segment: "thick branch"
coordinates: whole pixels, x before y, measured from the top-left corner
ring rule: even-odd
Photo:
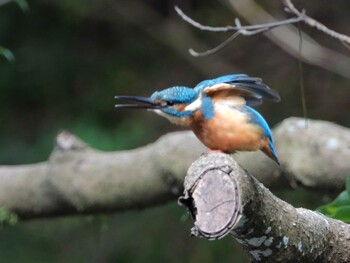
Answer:
[[[350,225],[329,218],[316,212],[301,208],[295,208],[275,196],[252,176],[241,168],[228,154],[216,153],[200,157],[191,167],[185,180],[185,189],[184,196],[179,199],[180,203],[188,207],[195,221],[195,226],[192,230],[192,234],[210,239],[220,238],[230,233],[243,247],[248,253],[253,262],[350,262]]]
[[[115,152],[103,152],[95,150],[87,146],[72,134],[65,132],[59,134],[56,139],[56,146],[48,161],[36,164],[12,166],[0,166],[0,207],[5,207],[16,213],[22,218],[32,218],[70,214],[106,212],[150,206],[176,198],[182,189],[182,185],[187,169],[192,162],[206,150],[190,131],[167,134],[152,144],[134,150]],[[303,119],[297,118],[291,118],[284,121],[274,129],[275,145],[282,164],[280,167],[260,152],[235,154],[235,158],[251,173],[268,187],[281,189],[289,186],[288,180],[315,189],[338,191],[344,187],[345,177],[350,169],[350,153],[347,148],[350,143],[350,130],[328,122],[309,120],[307,130]]]
[[[182,189],[183,178],[190,163],[205,150],[196,140],[191,133],[174,133],[164,136],[154,143],[134,150],[115,152],[103,152],[95,150],[87,146],[72,134],[65,131],[57,135],[56,146],[48,161],[32,165],[0,166],[0,207],[6,207],[19,215],[22,219],[70,214],[106,212],[149,206],[161,203],[176,198]]]

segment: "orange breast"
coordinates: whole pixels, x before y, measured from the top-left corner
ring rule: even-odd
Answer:
[[[247,117],[241,112],[225,105],[215,104],[215,116],[209,120],[205,120],[199,111],[192,117],[190,126],[196,135],[202,143],[212,150],[216,150],[216,149],[231,153],[237,151],[253,151],[261,149],[266,143],[266,138],[264,138],[262,130],[259,126],[248,123]]]

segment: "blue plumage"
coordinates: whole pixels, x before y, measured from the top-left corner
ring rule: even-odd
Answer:
[[[194,89],[198,91],[202,91],[204,88],[212,86],[217,84],[224,83],[229,83],[241,78],[246,77],[248,76],[245,74],[233,74],[231,75],[226,75],[213,79],[205,80],[197,84]]]
[[[231,89],[241,96],[246,100],[247,105],[254,106],[261,104],[263,99],[276,102],[280,102],[280,98],[277,92],[271,89],[265,84],[264,84],[260,78],[250,77],[244,74],[235,74],[231,75],[227,75],[219,77],[214,79],[202,81],[194,88],[197,92],[208,93],[212,92],[211,87],[215,86],[217,89],[217,85],[224,84],[228,84],[232,86],[223,86],[226,90]]]
[[[175,124],[190,126],[198,138],[210,149],[232,153],[238,151],[248,151],[261,150],[268,156],[279,164],[277,156],[274,148],[272,136],[270,129],[267,123],[259,113],[249,106],[255,106],[260,104],[264,99],[271,101],[278,102],[280,98],[277,92],[269,88],[260,78],[250,77],[244,74],[235,74],[222,76],[214,79],[205,80],[197,84],[193,89],[188,87],[180,86],[175,86],[159,91],[154,92],[150,97],[126,96],[116,96],[117,99],[129,100],[141,103],[140,105],[134,104],[117,104],[116,107],[147,109],[153,110],[157,113],[165,117]],[[262,133],[255,127],[257,126],[261,128]]]
[[[269,146],[271,151],[273,155],[276,159],[277,163],[279,164],[278,158],[274,148],[272,134],[268,124],[262,116],[262,115],[252,108],[248,106],[244,106],[241,111],[245,111],[248,115],[250,119],[251,122],[257,125],[262,128],[263,133],[269,140]]]
[[[246,113],[248,115],[251,122],[261,127],[265,136],[271,138],[271,132],[269,127],[267,123],[260,113],[259,113],[255,110],[252,108],[248,106],[244,106],[242,109],[242,111]]]
[[[174,86],[163,90],[154,92],[151,96],[151,99],[158,100],[160,100],[168,102],[170,101],[176,103],[190,103],[196,99],[198,95],[197,91],[191,88],[183,86]]]
[[[212,119],[213,118],[215,114],[214,109],[214,105],[212,99],[208,97],[204,97],[203,99],[202,97],[201,110],[205,119],[208,120]]]

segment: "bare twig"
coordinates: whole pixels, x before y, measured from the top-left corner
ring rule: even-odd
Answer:
[[[203,52],[198,52],[191,48],[189,49],[189,53],[193,56],[197,57],[202,56],[206,56],[217,52],[225,47],[240,35],[250,36],[253,35],[265,32],[279,26],[289,24],[296,23],[301,21],[300,17],[288,19],[287,20],[270,23],[267,23],[258,25],[246,26],[242,26],[240,20],[237,18],[235,18],[235,26],[217,27],[205,26],[194,20],[188,16],[177,6],[175,6],[175,10],[182,19],[187,22],[193,26],[203,30],[215,32],[220,32],[237,31],[223,42],[214,48]]]
[[[174,6],[175,10],[177,13],[182,19],[198,29],[207,31],[216,32],[241,31],[240,32],[244,35],[253,35],[251,34],[253,33],[243,33],[243,31],[247,32],[249,31],[253,31],[254,33],[253,34],[260,33],[262,32],[257,31],[259,32],[254,32],[256,30],[262,30],[263,28],[263,31],[270,30],[276,27],[289,24],[297,23],[303,20],[300,17],[287,19],[286,20],[269,23],[262,24],[258,25],[243,26],[239,25],[233,26],[218,27],[214,27],[203,25],[189,17],[177,6]],[[237,21],[236,19],[235,22]]]
[[[321,45],[304,32],[302,32],[303,40],[302,56],[300,59],[300,53],[298,47],[300,37],[297,28],[292,25],[287,25],[267,32],[265,36],[283,50],[292,56],[301,60],[305,63],[316,66],[350,79],[350,57]],[[267,12],[253,0],[225,0],[227,7],[231,9],[234,14],[239,13],[241,17],[251,24],[260,24],[266,21],[277,21],[275,17],[272,16]]]
[[[304,10],[300,11],[295,7],[291,1],[292,0],[284,0],[284,3],[286,7],[285,11],[292,14],[296,15],[296,17],[302,19],[300,20],[311,27],[314,27],[320,31],[348,45],[350,44],[350,37],[346,35],[337,32],[329,28],[311,17],[306,15]]]
[[[217,27],[206,26],[199,23],[188,16],[177,6],[174,7],[174,8],[177,13],[183,20],[187,22],[191,25],[202,30],[210,31],[215,32],[225,32],[235,30],[235,29],[233,26]]]
[[[188,16],[177,6],[175,6],[175,10],[180,17],[185,21],[191,25],[199,29],[214,32],[222,32],[235,31],[237,32],[222,43],[216,47],[207,51],[199,53],[190,48],[189,51],[192,56],[204,56],[212,54],[220,50],[235,39],[240,35],[249,36],[265,32],[280,26],[303,22],[308,25],[315,28],[332,37],[337,39],[343,43],[347,48],[350,44],[350,37],[346,35],[342,34],[330,29],[321,23],[314,19],[306,15],[305,10],[300,11],[292,4],[291,0],[285,0],[284,3],[286,7],[285,10],[286,12],[291,13],[295,15],[295,17],[279,21],[274,22],[255,25],[246,26],[242,26],[238,18],[235,19],[235,26],[215,27],[203,25]]]
[[[195,57],[206,56],[217,52],[228,45],[230,43],[240,35],[240,32],[238,31],[236,32],[223,42],[214,48],[203,52],[198,52],[191,48],[189,49],[189,53],[193,56]]]
[[[239,19],[235,17],[235,22],[236,26],[234,27],[229,27],[231,31],[232,30],[237,30],[234,34],[227,39],[216,47],[212,49],[208,50],[204,52],[197,52],[191,48],[189,49],[189,53],[193,56],[197,57],[202,56],[206,56],[217,52],[225,47],[240,35],[250,36],[253,35],[257,34],[270,30],[271,28],[266,26],[264,27],[263,25],[259,25],[259,27],[255,26],[242,26]],[[186,16],[185,15],[184,20],[186,17],[186,21],[195,23],[195,25],[200,26],[202,26],[200,24],[190,19]],[[178,13],[184,15],[180,9],[176,7]]]
[[[235,17],[235,22],[236,26],[234,27],[230,27],[230,30],[236,30],[236,32],[223,42],[216,47],[212,49],[208,50],[204,52],[197,52],[191,48],[189,49],[189,53],[193,56],[197,57],[202,56],[206,56],[217,52],[225,47],[240,35],[250,36],[253,35],[261,33],[267,31],[271,29],[271,27],[265,26],[263,25],[267,25],[267,24],[256,26],[242,26],[239,19]],[[188,21],[192,21],[197,25],[202,26],[196,22],[192,20],[185,20]],[[269,23],[269,25],[275,24],[277,23]]]

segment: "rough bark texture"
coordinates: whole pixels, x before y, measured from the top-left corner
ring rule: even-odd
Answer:
[[[194,219],[195,226],[192,230],[192,234],[210,239],[220,238],[230,233],[245,249],[253,262],[339,262],[350,262],[350,225],[329,218],[316,212],[301,208],[295,208],[275,196],[252,176],[240,167],[238,163],[228,155],[220,153],[214,153],[200,158],[191,166],[185,179],[185,189],[184,196],[179,199],[180,203],[188,207]]]
[[[5,207],[16,213],[22,218],[32,218],[82,213],[107,212],[148,206],[175,199],[182,190],[182,184],[187,170],[191,163],[203,153],[207,151],[190,131],[173,133],[165,135],[152,144],[132,150],[116,152],[103,152],[90,148],[73,135],[64,131],[57,136],[55,148],[48,161],[30,165],[0,166],[0,207]],[[315,189],[338,191],[344,187],[345,178],[350,168],[350,154],[347,148],[350,143],[350,130],[328,122],[310,120],[306,129],[302,118],[290,118],[284,121],[273,130],[277,152],[282,163],[280,167],[260,152],[234,154],[239,163],[267,187],[280,189],[289,187],[289,182]]]
[[[71,133],[64,131],[57,135],[55,148],[47,162],[30,165],[0,166],[0,207],[5,207],[16,213],[22,218],[32,218],[62,215],[66,214],[104,212],[116,211],[133,208],[138,208],[158,204],[177,197],[181,191],[184,176],[195,155],[199,156],[206,149],[199,145],[192,134],[176,133],[164,136],[154,143],[134,150],[115,152],[103,152],[90,148]],[[186,145],[186,147],[178,147],[178,145]]]

